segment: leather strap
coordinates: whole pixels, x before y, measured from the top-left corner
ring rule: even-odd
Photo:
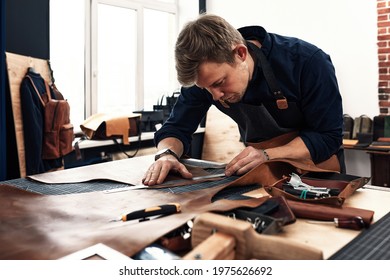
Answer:
[[[247,41],[247,44],[252,47],[252,48],[255,52],[260,63],[263,73],[268,85],[273,93],[276,100],[277,106],[280,109],[286,109],[288,108],[288,104],[287,100],[283,94],[279,85],[276,78],[271,66],[263,52],[256,45],[249,41]]]
[[[30,80],[30,81],[34,89],[37,94],[37,95],[40,100],[43,107],[47,106],[43,99],[31,77],[28,75],[25,76]],[[46,95],[49,101],[51,100],[51,96],[49,87],[46,81],[43,79],[45,85],[46,91]]]

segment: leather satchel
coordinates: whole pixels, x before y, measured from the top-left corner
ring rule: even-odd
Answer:
[[[139,126],[141,114],[132,113],[124,115],[112,114],[98,113],[91,116],[84,121],[80,126],[81,129],[89,140],[102,140],[122,138],[123,144],[129,145],[129,137],[139,135],[140,131]]]

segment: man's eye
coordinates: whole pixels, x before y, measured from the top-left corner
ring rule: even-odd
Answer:
[[[224,81],[222,81],[224,80],[220,81],[214,84],[213,87],[218,87],[222,85]]]

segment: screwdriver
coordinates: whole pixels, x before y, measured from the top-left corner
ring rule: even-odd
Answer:
[[[350,229],[359,230],[365,227],[365,224],[363,220],[360,216],[354,216],[356,217],[348,218],[334,218],[333,221],[307,221],[308,223],[319,224],[334,224],[336,227],[341,228]]]

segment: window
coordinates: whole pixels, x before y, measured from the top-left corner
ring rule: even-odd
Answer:
[[[157,104],[165,96],[170,95],[179,88],[174,67],[174,45],[177,34],[177,0],[86,0],[50,0],[50,52],[51,62],[57,86],[69,101],[71,106],[71,120],[77,129],[82,121],[90,115],[99,112],[131,112],[137,110],[153,110],[153,105]]]
[[[80,124],[85,117],[85,96],[86,98],[85,84],[85,6],[83,1],[77,0],[50,0],[50,60],[53,73],[57,87],[69,102],[71,107],[71,120],[77,130],[78,124]]]

